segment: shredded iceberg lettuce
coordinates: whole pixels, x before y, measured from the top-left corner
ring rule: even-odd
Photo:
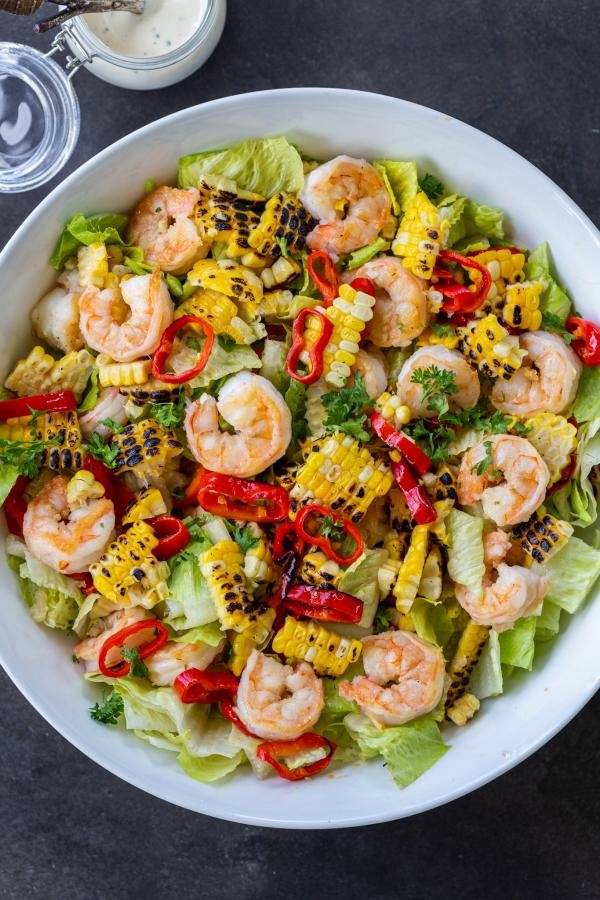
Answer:
[[[358,268],[366,263],[382,252],[389,249],[392,244],[379,236],[375,241],[368,245],[350,253],[346,266],[347,270],[353,270]]]
[[[496,630],[490,629],[488,640],[480,657],[470,677],[468,690],[480,700],[493,696],[500,695],[503,691],[503,676],[501,662],[499,637]]]
[[[59,574],[30,554],[24,543],[10,534],[6,543],[9,565],[19,578],[19,584],[23,598],[28,605],[31,616],[37,623],[62,630],[71,629],[78,613],[83,597],[74,579]]]
[[[209,359],[202,372],[189,383],[192,388],[206,388],[214,381],[243,370],[259,369],[261,365],[261,360],[252,348],[246,345],[238,345],[227,351],[216,341]]]
[[[441,602],[429,600],[425,598],[417,597],[411,607],[410,614],[417,635],[423,639],[440,647],[444,647],[454,631],[453,621],[448,614],[445,605]]]
[[[178,632],[209,625],[217,620],[217,612],[206,580],[200,571],[199,555],[210,548],[213,542],[206,538],[201,540],[193,540],[185,549],[183,556],[174,562],[169,580],[169,595],[166,600],[167,611],[168,615],[165,621]]]
[[[499,635],[500,657],[501,664],[531,670],[535,651],[535,635],[538,616],[530,616],[518,620],[511,629],[503,632]]]
[[[535,640],[542,642],[548,641],[557,635],[560,629],[560,622],[561,608],[553,602],[546,598],[543,605],[542,611],[536,622]]]
[[[576,537],[571,537],[567,543],[562,549],[543,564],[543,570],[552,580],[551,590],[547,596],[548,600],[567,612],[572,614],[576,612],[586,598],[600,574],[600,550],[595,549]]]
[[[76,213],[66,225],[50,259],[51,265],[58,271],[62,270],[66,261],[75,254],[80,246],[98,243],[125,245],[123,234],[129,218],[125,215],[109,213],[94,215],[86,218],[82,213]]]
[[[16,466],[0,463],[0,506],[3,504],[19,476],[19,470]]]
[[[410,200],[415,196],[419,189],[417,167],[415,161],[397,161],[386,159],[377,159],[372,163],[381,176],[385,184],[391,199],[394,215],[398,216]]]
[[[600,418],[600,366],[583,366],[580,378],[578,389],[573,408],[573,415],[578,423],[583,423]]]
[[[448,553],[448,571],[453,581],[465,585],[476,597],[480,597],[482,593],[482,583],[485,569],[484,564],[483,531],[484,520],[453,508],[446,519],[449,540]]]
[[[478,244],[484,239],[502,240],[504,236],[503,215],[499,209],[475,202],[464,196],[453,194],[441,199],[439,204],[450,227],[448,238],[448,246],[452,247],[470,237]]]
[[[557,281],[555,275],[549,245],[544,242],[530,254],[524,268],[526,277],[531,280],[543,280],[547,286],[541,296],[540,307],[543,312],[551,312],[564,321],[570,313],[571,301],[567,294]]]
[[[378,583],[377,573],[388,557],[387,551],[380,549],[367,549],[363,555],[354,563],[346,569],[339,582],[338,589],[363,601],[363,613],[359,625],[364,628],[370,628],[374,619],[380,599],[380,593]]]
[[[552,495],[551,504],[561,518],[577,527],[586,527],[595,522],[598,514],[596,495],[590,479],[590,475],[594,466],[600,464],[600,418],[595,418],[579,428],[576,461],[576,475],[571,481]]]
[[[200,642],[208,645],[212,647],[218,646],[225,636],[221,630],[218,620],[204,625],[194,627],[171,636],[169,640],[182,643],[196,643]]]

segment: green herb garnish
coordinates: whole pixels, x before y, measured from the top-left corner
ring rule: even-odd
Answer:
[[[566,344],[569,346],[574,339],[575,335],[568,331],[565,327],[563,319],[561,317],[550,311],[544,311],[542,315],[542,329],[555,333],[561,336]]]
[[[337,391],[329,392],[323,395],[322,402],[327,414],[324,424],[326,430],[344,432],[361,441],[368,441],[370,436],[364,427],[367,417],[364,410],[372,402],[365,388],[364,382],[361,372],[356,372],[353,387],[344,387]]]
[[[232,533],[232,538],[239,546],[243,554],[259,543],[260,538],[255,535],[249,525],[242,526],[234,525],[230,529]]]
[[[100,423],[108,428],[113,432],[117,434],[121,433],[124,429],[125,426],[117,422],[111,418],[107,418],[99,421]]]
[[[100,435],[94,432],[87,443],[88,452],[95,458],[99,460],[110,468],[114,468],[114,465],[119,452],[118,447],[106,442]]]
[[[109,725],[116,725],[124,710],[123,698],[118,694],[113,692],[108,696],[104,690],[101,703],[97,703],[89,710],[91,718],[98,722]]]
[[[122,657],[130,664],[129,676],[134,677],[144,678],[148,676],[148,669],[141,658],[138,650],[135,648],[122,647],[121,650]]]
[[[474,471],[480,476],[485,473],[491,464],[492,460],[492,453],[493,445],[491,441],[485,441],[484,444],[485,454],[481,461],[474,467]]]
[[[444,190],[444,186],[442,182],[430,173],[426,173],[423,177],[418,179],[418,183],[420,188],[428,197],[431,201],[435,202],[443,196]]]
[[[447,395],[457,393],[457,387],[454,373],[446,369],[441,369],[434,364],[425,369],[420,368],[415,369],[411,377],[411,382],[421,385],[423,392],[422,401],[427,404],[427,409],[440,416],[448,412],[449,406]]]
[[[185,396],[181,390],[175,402],[158,403],[152,404],[149,415],[165,428],[174,428],[181,427],[185,418],[186,406]]]

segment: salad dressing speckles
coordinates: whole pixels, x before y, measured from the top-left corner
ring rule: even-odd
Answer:
[[[140,15],[112,11],[88,15],[84,18],[89,28],[99,40],[117,54],[143,59],[161,56],[181,46],[193,35],[205,16],[207,7],[207,0],[146,0],[144,12]]]

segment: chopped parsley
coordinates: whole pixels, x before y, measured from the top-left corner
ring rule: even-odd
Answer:
[[[288,245],[285,237],[281,236],[282,237],[275,237],[275,241],[279,247],[281,252],[282,257],[287,258],[288,256]]]
[[[377,611],[374,621],[374,630],[376,634],[386,631],[390,626],[392,621],[393,611],[391,608],[382,607],[380,606]]]
[[[449,337],[455,337],[455,330],[449,323],[431,322],[431,330],[435,336],[440,338]]]
[[[123,431],[125,426],[121,425],[111,418],[107,418],[99,421],[100,423],[108,428],[113,432],[117,434]]]
[[[550,311],[544,311],[542,315],[542,329],[555,333],[561,336],[566,344],[570,345],[575,336],[565,328],[563,319],[561,317]]]
[[[121,650],[121,655],[130,665],[129,676],[134,677],[144,678],[148,676],[148,670],[140,655],[139,651],[135,648],[122,647]]]
[[[91,718],[98,722],[109,725],[116,725],[124,710],[124,705],[123,698],[118,694],[113,691],[109,696],[103,691],[101,704],[97,702],[89,711]]]
[[[238,545],[243,554],[259,543],[260,538],[256,536],[248,525],[243,526],[233,525],[231,529],[232,534],[232,538]]]
[[[427,172],[423,177],[418,179],[418,183],[420,188],[428,197],[431,201],[435,202],[443,196],[444,190],[444,186],[442,182],[429,172]]]
[[[320,534],[332,541],[341,541],[344,537],[344,528],[336,522],[332,515],[328,515],[323,518],[320,529]]]
[[[185,396],[181,390],[175,402],[158,403],[152,404],[149,415],[165,428],[172,428],[181,427],[185,418],[186,404]]]
[[[367,417],[364,410],[372,402],[365,388],[364,382],[361,372],[356,372],[353,386],[329,392],[323,395],[322,402],[327,414],[324,424],[325,429],[331,431],[341,431],[361,441],[368,441],[370,436],[364,427]]]
[[[118,447],[106,442],[98,433],[94,432],[91,436],[87,444],[88,452],[95,458],[99,460],[110,468],[114,468],[114,465],[119,452]]]
[[[427,368],[416,368],[412,374],[411,382],[422,386],[422,401],[427,404],[427,409],[441,416],[449,411],[448,394],[454,394],[458,391],[454,373],[447,369],[442,369],[432,364]]]
[[[484,474],[490,466],[492,461],[492,455],[493,445],[491,441],[485,441],[484,444],[485,454],[481,461],[474,467],[474,471],[480,476]]]
[[[33,441],[20,441],[4,439],[0,439],[0,455],[3,465],[15,467],[20,474],[33,479],[40,471],[42,455],[47,446],[51,446],[55,442]]]

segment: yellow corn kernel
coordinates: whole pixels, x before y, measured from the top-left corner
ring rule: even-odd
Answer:
[[[526,565],[531,566],[534,562],[542,563],[558,552],[567,542],[573,533],[573,528],[570,524],[547,513],[543,505],[534,513],[527,522],[515,525],[513,533],[526,555]]]
[[[242,310],[252,311],[262,298],[263,294],[263,284],[260,278],[250,269],[226,259],[217,260],[211,259],[197,261],[188,275],[188,281],[193,286],[222,294],[241,305]]]
[[[395,559],[390,557],[386,561],[378,570],[377,577],[379,589],[382,597],[387,598],[390,594],[396,582],[401,563],[400,559]]]
[[[41,346],[35,346],[26,358],[19,361],[5,381],[5,387],[23,397],[39,394],[68,390],[79,396],[85,388],[94,364],[94,357],[86,350],[72,351],[57,361],[44,351]]]
[[[446,715],[456,726],[463,726],[473,717],[480,707],[480,700],[471,693],[465,693],[446,710]]]
[[[542,320],[542,313],[539,307],[541,295],[547,286],[542,281],[533,281],[509,285],[506,290],[506,301],[502,308],[502,318],[505,323],[524,330],[535,331],[540,328]]]
[[[96,480],[91,472],[84,470],[80,470],[70,479],[67,485],[67,501],[70,508],[85,504],[88,500],[102,498],[105,494],[105,488]]]
[[[211,326],[216,334],[226,334],[239,344],[250,344],[257,339],[257,333],[238,313],[238,308],[235,302],[224,294],[213,290],[206,290],[202,289],[179,306],[176,312],[176,318],[186,315],[193,315],[205,319]]]
[[[305,583],[321,587],[326,587],[335,588],[338,584],[343,574],[339,565],[329,558],[321,551],[314,551],[305,554],[302,561],[299,572],[300,579]]]
[[[98,361],[98,374],[99,382],[102,387],[108,387],[112,386],[121,387],[127,387],[135,385],[141,385],[147,382],[150,375],[152,362],[149,360],[143,360],[127,363],[118,363],[106,361],[101,356]]]
[[[238,544],[231,540],[221,540],[200,555],[199,561],[202,574],[207,579],[210,591],[223,629],[241,632],[257,621],[258,617],[266,611],[266,604],[251,597],[248,592],[243,565],[243,554]]]
[[[267,644],[277,610],[269,608],[264,611],[257,619],[241,632],[234,634],[231,640],[231,654],[227,664],[228,668],[239,678],[253,649],[261,649]]]
[[[325,384],[322,379],[320,379],[307,386],[306,390],[305,399],[306,408],[305,415],[310,434],[314,437],[320,435],[323,431],[323,427],[326,416],[326,412],[322,400],[323,395],[328,392],[329,388]]]
[[[418,586],[417,595],[432,600],[438,600],[442,592],[442,565],[441,552],[439,547],[434,545],[429,552],[422,570],[420,581]]]
[[[347,638],[329,631],[314,621],[301,622],[288,615],[282,629],[278,631],[273,640],[273,650],[288,658],[301,659],[312,664],[316,674],[337,677],[344,673],[349,665],[357,661],[362,651],[362,644],[359,640]]]
[[[487,268],[492,278],[492,284],[486,298],[486,305],[491,304],[495,309],[499,300],[504,296],[507,284],[512,284],[525,280],[524,272],[525,256],[521,252],[513,253],[507,248],[493,248],[473,255],[474,260]],[[481,273],[474,269],[469,269],[468,274],[477,290],[481,281]]]
[[[127,472],[133,472],[142,478],[160,475],[168,464],[177,456],[181,454],[183,449],[172,429],[166,428],[153,419],[144,419],[126,426],[119,434],[113,435],[112,442],[119,450],[113,465],[116,475],[123,475]]]
[[[168,510],[162,495],[160,491],[154,487],[146,487],[139,491],[134,499],[129,503],[124,512],[122,520],[123,524],[128,524],[140,520],[148,519],[157,516],[166,514]]]
[[[258,583],[268,583],[274,581],[275,577],[275,570],[271,551],[268,543],[260,527],[255,523],[248,523],[247,527],[254,535],[257,539],[256,543],[246,551],[244,558],[244,571],[247,578]]]
[[[438,254],[445,244],[447,238],[449,227],[439,209],[432,203],[424,192],[420,192],[408,202],[395,239],[392,245],[393,254],[403,258],[403,265],[416,276],[426,279],[431,278],[433,270]]]
[[[563,416],[550,413],[540,413],[526,420],[527,429],[526,438],[538,451],[550,471],[550,484],[554,484],[561,479],[564,469],[568,466],[577,447],[577,428]]]
[[[263,269],[260,275],[263,284],[266,289],[271,289],[279,285],[282,285],[294,279],[301,271],[301,266],[295,261],[291,259],[282,257],[278,257],[271,267]]]
[[[507,381],[511,379],[515,373],[519,369],[526,354],[525,350],[520,348],[518,337],[513,335],[509,335],[508,331],[502,326],[494,314],[488,314],[485,318],[473,321],[468,325],[457,329],[460,337],[458,348],[468,360],[474,363],[482,372],[491,377],[500,377]]]
[[[459,338],[458,334],[449,325],[450,333],[444,333],[436,335],[433,329],[428,328],[420,334],[417,340],[417,346],[426,346],[441,345],[453,350],[458,346]],[[439,296],[443,299],[442,295]]]
[[[251,232],[259,226],[263,207],[263,198],[256,194],[238,189],[236,183],[226,178],[212,178],[204,175],[198,184],[200,195],[196,210],[196,223],[200,234],[208,240],[225,244],[226,255],[230,258],[243,257],[251,251],[248,240]]]
[[[401,564],[396,582],[393,588],[393,592],[398,612],[403,613],[409,612],[418,590],[426,560],[429,537],[430,525],[416,525],[412,532],[409,548],[404,559]]]
[[[407,547],[412,529],[412,518],[403,493],[398,488],[393,487],[389,494],[388,500],[389,502],[390,522],[392,526],[398,533]]]
[[[317,222],[307,211],[297,196],[293,194],[280,192],[269,198],[259,223],[249,235],[248,244],[262,256],[278,256],[281,252],[281,243],[285,243],[288,253],[299,254],[304,250],[306,245],[306,236],[316,226]]]
[[[41,464],[55,471],[61,471],[67,469],[79,469],[83,463],[82,442],[77,414],[71,410],[67,412],[50,412],[38,417],[35,423],[35,439],[48,444],[43,451],[41,459]]]
[[[449,683],[445,704],[446,709],[450,709],[465,692],[468,686],[470,675],[478,660],[488,639],[489,628],[469,620],[461,635],[453,657],[447,668]]]
[[[32,417],[28,414],[27,416],[15,417],[10,418],[0,424],[0,439],[4,440],[21,441],[31,441],[35,439],[35,430],[32,424]]]
[[[340,285],[339,295],[325,311],[325,315],[329,318],[333,325],[333,331],[323,354],[324,365],[323,376],[326,383],[338,388],[343,387],[356,361],[361,334],[373,315],[374,297],[364,292],[355,290],[348,285]],[[309,329],[311,317],[306,321]],[[320,328],[320,321],[316,320]]]
[[[448,500],[453,501],[457,501],[456,480],[457,473],[456,469],[446,464],[442,464],[433,474],[434,478],[433,482],[431,486],[426,481],[427,489],[434,500],[439,501]]]
[[[170,573],[166,562],[157,560],[152,552],[159,542],[151,528],[146,522],[138,521],[116,538],[109,546],[98,562],[91,565],[90,570],[96,590],[113,602],[123,605],[140,605],[146,608],[150,608],[168,596],[167,580]]]
[[[77,254],[79,277],[80,284],[84,287],[92,287],[103,288],[108,274],[108,256],[107,249],[104,243],[97,242],[90,245],[80,247]]]
[[[411,418],[411,412],[409,407],[402,403],[399,397],[395,394],[386,391],[378,397],[375,403],[375,409],[387,420],[392,422],[397,427],[401,427],[409,422]]]

